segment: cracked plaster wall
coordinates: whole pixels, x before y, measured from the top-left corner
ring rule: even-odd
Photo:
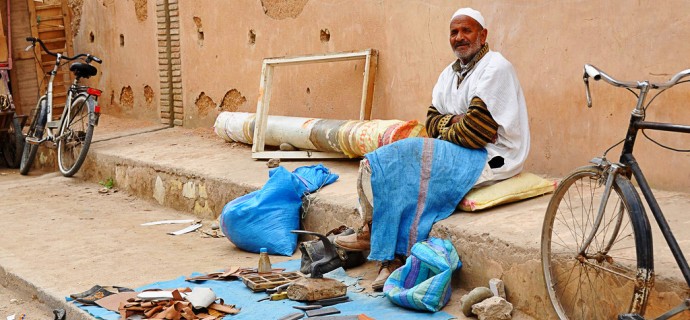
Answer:
[[[226,107],[225,96],[234,89],[240,98],[230,109],[254,113],[258,100],[262,58],[360,50],[372,47],[380,51],[372,113],[373,118],[424,119],[432,88],[440,71],[454,59],[448,44],[448,20],[458,5],[442,1],[398,1],[388,0],[351,2],[331,0],[321,1],[227,1],[199,0],[179,2],[182,80],[184,91],[184,126],[207,127],[213,124],[217,114]],[[687,67],[685,54],[690,44],[667,40],[687,38],[690,34],[690,22],[682,13],[690,11],[690,3],[641,1],[623,7],[616,2],[546,2],[533,0],[518,2],[494,2],[472,1],[462,4],[481,10],[484,14],[489,32],[488,41],[492,49],[500,52],[512,62],[522,84],[529,110],[532,136],[531,153],[525,169],[538,173],[561,176],[598,154],[623,137],[633,101],[626,92],[598,83],[592,84],[595,108],[585,109],[581,77],[583,63],[592,63],[624,80],[665,81],[674,73]],[[147,1],[148,18],[140,22],[135,1],[84,1],[81,10],[81,21],[75,46],[94,49],[108,58],[101,88],[119,95],[123,87],[131,86],[134,97],[134,108],[130,116],[157,118],[157,111],[137,107],[146,105],[143,88],[150,85],[158,101],[157,49],[155,11],[155,2]],[[271,114],[345,119],[357,117],[360,101],[363,66],[362,61],[277,67],[274,77]],[[642,140],[638,146],[638,159],[656,188],[687,191],[690,181],[676,178],[690,175],[690,155],[661,150]],[[690,92],[681,89],[658,98],[648,116],[660,121],[689,118],[690,109],[664,106],[681,105],[690,98]],[[688,149],[687,140],[681,135],[659,134],[659,140],[676,147]],[[195,103],[202,92],[215,104],[201,109]],[[652,10],[669,22],[662,24],[642,13]],[[86,36],[94,29],[95,43],[89,43]],[[124,34],[125,47],[119,45],[119,34]],[[666,174],[667,167],[675,168],[675,175]],[[113,109],[122,109],[116,96]],[[658,166],[658,159],[664,159],[664,166]],[[608,12],[617,12],[614,20]]]
[[[159,113],[160,85],[157,70],[156,18],[149,13],[155,12],[155,1],[149,0],[118,1],[106,0],[91,1],[77,0],[69,0],[68,5],[71,10],[75,53],[85,52],[93,54],[103,59],[103,64],[97,66],[100,74],[88,81],[91,85],[104,91],[100,101],[103,113],[161,122],[158,117]]]

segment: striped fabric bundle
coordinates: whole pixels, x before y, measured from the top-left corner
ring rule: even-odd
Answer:
[[[411,256],[407,259],[406,264],[393,272],[386,281],[384,287],[384,293],[394,303],[405,308],[426,311],[436,312],[443,308],[449,301],[451,294],[451,274],[462,266],[457,251],[449,240],[433,238],[427,240],[416,243],[411,250]]]

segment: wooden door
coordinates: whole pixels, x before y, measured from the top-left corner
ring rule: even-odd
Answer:
[[[27,0],[31,35],[42,40],[48,49],[56,53],[62,53],[72,57],[73,51],[71,25],[69,8],[67,4],[67,0],[37,2],[33,0]],[[55,120],[60,117],[65,103],[68,89],[71,83],[72,77],[69,71],[69,63],[62,66],[58,71],[53,84],[53,116]],[[38,44],[34,49],[38,60],[35,64],[36,79],[39,85],[40,95],[44,94],[47,89],[47,72],[51,71],[55,64],[55,57],[46,54]]]

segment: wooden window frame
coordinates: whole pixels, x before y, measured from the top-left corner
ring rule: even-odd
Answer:
[[[318,55],[312,55],[288,57],[266,58],[263,61],[256,115],[252,151],[252,158],[257,159],[283,158],[288,159],[315,158],[346,158],[345,154],[307,150],[295,151],[265,151],[265,137],[271,96],[274,67],[279,66],[331,62],[347,61],[365,59],[365,67],[363,75],[362,96],[360,107],[359,120],[369,120],[371,116],[371,110],[378,55],[377,49],[367,49],[362,51],[333,53]]]

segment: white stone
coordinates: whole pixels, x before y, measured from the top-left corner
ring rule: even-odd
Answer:
[[[153,195],[154,199],[156,199],[159,204],[164,204],[165,196],[165,187],[163,182],[160,176],[157,176],[156,181],[154,186]]]
[[[182,194],[185,198],[194,199],[196,198],[196,190],[195,185],[191,180],[183,185],[182,192]]]
[[[494,278],[489,280],[489,287],[495,297],[496,296],[500,297],[506,300],[506,296],[504,282],[500,279]]]
[[[513,307],[511,303],[500,297],[494,296],[472,306],[472,313],[476,314],[479,320],[507,320],[512,319],[512,313]]]

